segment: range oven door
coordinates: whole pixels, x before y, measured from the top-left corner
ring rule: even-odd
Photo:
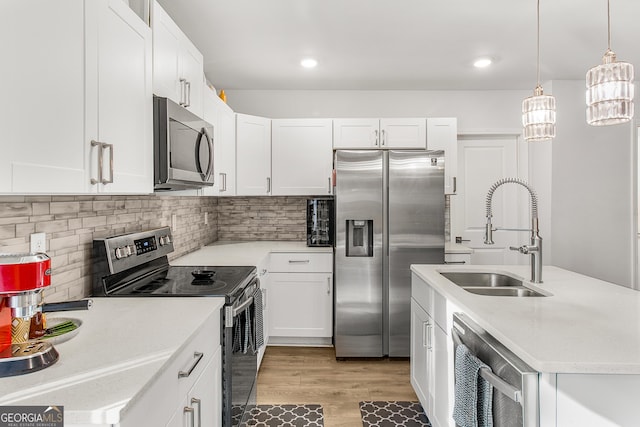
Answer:
[[[251,416],[251,412],[256,404],[256,385],[258,352],[255,345],[256,341],[255,320],[256,310],[262,309],[255,303],[253,295],[260,291],[257,277],[245,289],[241,296],[231,305],[226,306],[224,311],[223,354],[223,427],[234,427],[244,425]]]

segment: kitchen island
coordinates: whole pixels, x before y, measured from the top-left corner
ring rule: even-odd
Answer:
[[[60,336],[54,344],[60,359],[54,364],[42,370],[18,376],[0,378],[0,405],[25,405],[64,406],[65,426],[120,426],[165,425],[174,414],[184,399],[185,381],[172,387],[172,381],[178,383],[177,371],[189,368],[193,363],[193,346],[206,354],[192,373],[192,380],[204,371],[206,363],[211,362],[214,370],[219,370],[220,344],[220,310],[224,302],[224,298],[93,298],[94,305],[90,310],[53,313],[48,314],[49,323],[56,318],[73,318],[82,322],[75,336],[64,342]],[[208,384],[217,391],[214,404],[221,405],[220,384]]]
[[[442,301],[441,327],[447,335],[445,354],[449,360],[447,364],[447,397],[435,396],[435,406],[446,406],[442,413],[449,413],[453,400],[453,346],[451,338],[452,316],[454,312],[464,313],[518,357],[539,373],[540,415],[540,426],[617,426],[636,425],[635,406],[640,399],[640,292],[555,267],[545,266],[543,272],[543,283],[534,285],[526,279],[530,273],[530,266],[448,266],[414,265],[412,295],[430,291],[433,301]],[[522,279],[525,285],[546,295],[545,297],[514,297],[478,295],[468,292],[438,273],[447,271],[478,272],[497,272]],[[452,425],[452,420],[447,421],[442,425]],[[436,376],[443,373],[433,372]]]

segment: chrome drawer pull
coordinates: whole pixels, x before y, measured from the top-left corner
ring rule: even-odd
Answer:
[[[302,263],[306,264],[310,263],[310,260],[308,259],[306,260],[289,260],[288,262],[291,264],[298,263]]]
[[[179,378],[183,378],[191,376],[190,375],[199,363],[203,357],[204,354],[200,352],[194,352],[194,358],[196,358],[195,362],[193,364],[189,369],[188,371],[179,371],[178,376]]]

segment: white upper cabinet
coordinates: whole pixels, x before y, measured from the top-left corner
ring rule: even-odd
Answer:
[[[429,150],[442,150],[445,154],[445,194],[455,195],[457,191],[456,185],[457,175],[457,118],[429,118],[427,121],[427,146]]]
[[[333,149],[339,149],[423,149],[427,148],[426,125],[426,118],[392,118],[388,119],[333,119]]]
[[[6,60],[12,67],[2,67],[0,75],[8,84],[3,87],[3,97],[11,102],[5,102],[0,118],[3,142],[0,146],[0,193],[44,193],[48,194],[109,192],[126,193],[148,193],[153,191],[151,30],[122,0],[62,0],[54,2],[16,1],[6,3],[0,16],[0,44]]]
[[[272,124],[272,195],[326,195],[332,193],[331,175],[332,171],[332,119],[273,119]]]
[[[203,119],[214,125],[214,186],[203,188],[203,194],[209,196],[215,195],[224,196],[232,196],[236,194],[235,183],[236,158],[235,149],[236,149],[235,134],[236,121],[235,114],[231,108],[218,97],[215,91],[205,86],[203,97]]]
[[[236,194],[248,196],[262,196],[271,195],[271,119],[243,114],[236,114]]]
[[[185,107],[199,117],[203,117],[203,94],[204,89],[203,56],[172,19],[158,3],[154,1],[152,16],[153,38],[153,91],[157,96],[166,97]]]

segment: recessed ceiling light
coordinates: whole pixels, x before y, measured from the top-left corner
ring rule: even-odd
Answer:
[[[300,63],[302,67],[307,68],[312,68],[316,67],[318,63],[317,60],[316,60],[312,58],[304,58]]]
[[[492,63],[492,59],[490,58],[485,58],[479,58],[472,64],[477,68],[485,68],[491,65]]]

